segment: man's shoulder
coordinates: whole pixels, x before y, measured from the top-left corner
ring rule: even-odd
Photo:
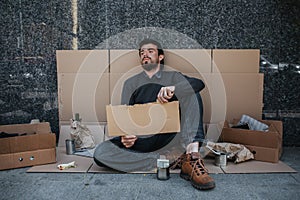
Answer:
[[[162,74],[165,76],[171,76],[182,75],[182,73],[178,71],[174,70],[170,71],[172,70],[168,71],[162,71]]]
[[[126,79],[125,83],[128,83],[135,82],[144,76],[143,73],[144,72],[140,72],[140,73],[133,75]]]

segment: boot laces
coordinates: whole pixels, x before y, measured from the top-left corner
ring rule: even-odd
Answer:
[[[186,158],[186,154],[183,154],[178,158],[170,165],[170,169],[173,170],[177,168],[181,168],[183,162]]]
[[[197,176],[205,174],[208,174],[208,170],[206,169],[204,165],[203,160],[199,159],[192,161],[190,161],[193,168],[191,175],[192,178],[194,171],[197,175]]]

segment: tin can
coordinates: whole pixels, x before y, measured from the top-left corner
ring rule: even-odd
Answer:
[[[157,162],[157,179],[160,180],[168,180],[170,178],[169,165],[169,160],[165,159],[158,159]]]
[[[74,139],[67,139],[66,141],[65,139],[66,147],[66,154],[70,155],[75,153],[75,143]]]
[[[220,153],[220,155],[216,155],[215,158],[215,165],[221,167],[226,167],[227,165],[227,155],[224,153]]]

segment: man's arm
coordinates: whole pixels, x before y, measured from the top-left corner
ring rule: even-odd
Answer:
[[[192,77],[190,77],[178,72],[177,74],[176,72],[175,81],[176,83],[174,84],[175,88],[175,91],[174,91],[177,97],[189,95],[196,93],[198,93],[205,88],[205,85],[203,81],[199,79]]]
[[[124,83],[121,96],[121,104],[123,105],[127,104],[125,105],[129,105],[129,103],[131,96],[133,92],[131,88],[128,80],[127,79]]]

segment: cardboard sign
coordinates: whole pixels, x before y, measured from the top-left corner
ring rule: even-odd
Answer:
[[[111,136],[134,135],[149,135],[161,133],[165,133],[180,132],[179,104],[177,100],[173,102],[165,103],[163,104],[157,103],[137,104],[132,106],[122,105],[115,106],[109,105],[106,106],[107,117],[108,135]]]

